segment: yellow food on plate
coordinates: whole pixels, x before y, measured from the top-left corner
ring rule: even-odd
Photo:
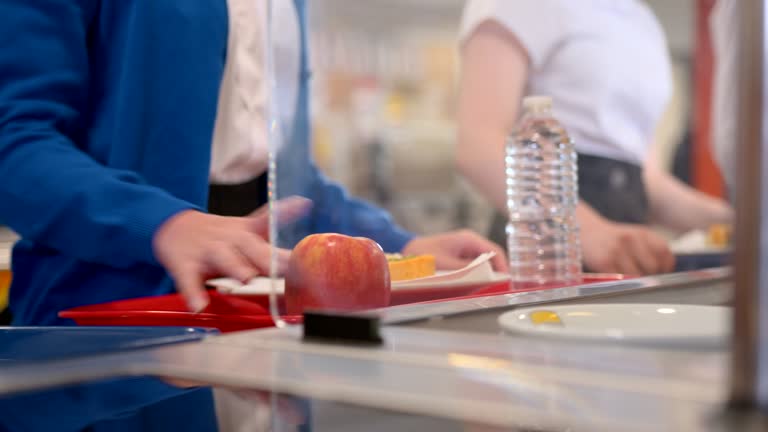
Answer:
[[[726,247],[730,245],[731,241],[731,226],[726,224],[716,224],[709,227],[707,234],[707,241],[711,246],[722,247]]]
[[[435,258],[431,255],[404,256],[397,254],[387,254],[387,258],[389,266],[391,281],[401,281],[420,278],[434,275],[436,271]]]
[[[538,310],[530,313],[530,319],[533,324],[562,324],[559,315],[555,312],[550,311],[546,310]]]

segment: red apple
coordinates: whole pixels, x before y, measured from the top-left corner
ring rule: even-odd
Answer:
[[[332,233],[310,235],[298,243],[291,253],[285,280],[285,297],[287,312],[291,314],[301,314],[305,309],[334,310],[351,311],[389,306],[391,281],[387,259],[380,245],[371,239]]]

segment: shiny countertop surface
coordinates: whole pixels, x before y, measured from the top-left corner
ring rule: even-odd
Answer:
[[[724,408],[729,353],[716,349],[692,349],[632,346],[618,342],[589,343],[558,339],[542,340],[524,336],[417,328],[409,325],[386,325],[382,330],[386,342],[380,346],[362,346],[302,341],[300,327],[252,331],[209,337],[199,342],[30,365],[0,368],[0,396],[107,378],[155,376],[178,382],[222,388],[266,391],[378,410],[502,428],[522,428],[526,430],[653,431],[707,430],[713,414]],[[648,292],[666,296],[668,290],[687,292],[719,290],[709,286],[728,279],[728,269],[638,279],[535,293],[513,294],[463,301],[407,306],[378,311],[387,323],[402,323],[439,315],[446,322],[479,308],[492,316],[516,305],[628,295]]]
[[[390,307],[375,311],[384,323],[395,324],[486,310],[492,310],[524,305],[580,300],[590,300],[598,298],[617,297],[649,293],[656,297],[664,296],[664,292],[682,288],[691,288],[699,294],[705,294],[708,303],[726,303],[729,299],[729,293],[703,288],[704,284],[722,283],[727,284],[731,275],[731,268],[724,267],[702,270],[588,284],[572,287],[557,288],[544,290],[496,295],[466,299],[449,300]]]
[[[298,327],[279,330],[255,331],[207,338],[203,341],[121,354],[55,362],[46,365],[45,375],[36,367],[16,367],[0,370],[0,392],[65,384],[118,376],[157,376],[217,387],[270,391],[391,411],[508,428],[536,428],[544,430],[619,430],[656,431],[702,430],[708,414],[718,409],[724,401],[726,354],[718,351],[689,351],[661,350],[613,345],[587,345],[561,341],[542,341],[498,335],[478,335],[405,328],[384,328],[385,344],[379,347],[346,346],[302,342]]]

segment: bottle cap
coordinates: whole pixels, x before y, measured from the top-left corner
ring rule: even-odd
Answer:
[[[551,109],[553,102],[551,97],[549,96],[534,95],[523,98],[523,106],[526,111],[532,111],[537,112]]]

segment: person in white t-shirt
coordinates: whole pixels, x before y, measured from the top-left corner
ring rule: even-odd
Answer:
[[[649,274],[672,271],[675,260],[666,241],[647,225],[656,224],[679,231],[706,227],[714,223],[731,221],[732,211],[725,202],[698,192],[675,179],[661,168],[650,150],[655,129],[670,97],[672,87],[671,68],[664,33],[652,11],[640,0],[542,0],[534,2],[499,0],[469,0],[465,8],[461,30],[462,73],[458,113],[458,145],[456,158],[459,170],[505,215],[504,144],[520,113],[521,100],[528,95],[545,95],[553,97],[555,114],[574,138],[579,156],[579,184],[581,201],[576,213],[581,226],[584,264],[589,271]]]

